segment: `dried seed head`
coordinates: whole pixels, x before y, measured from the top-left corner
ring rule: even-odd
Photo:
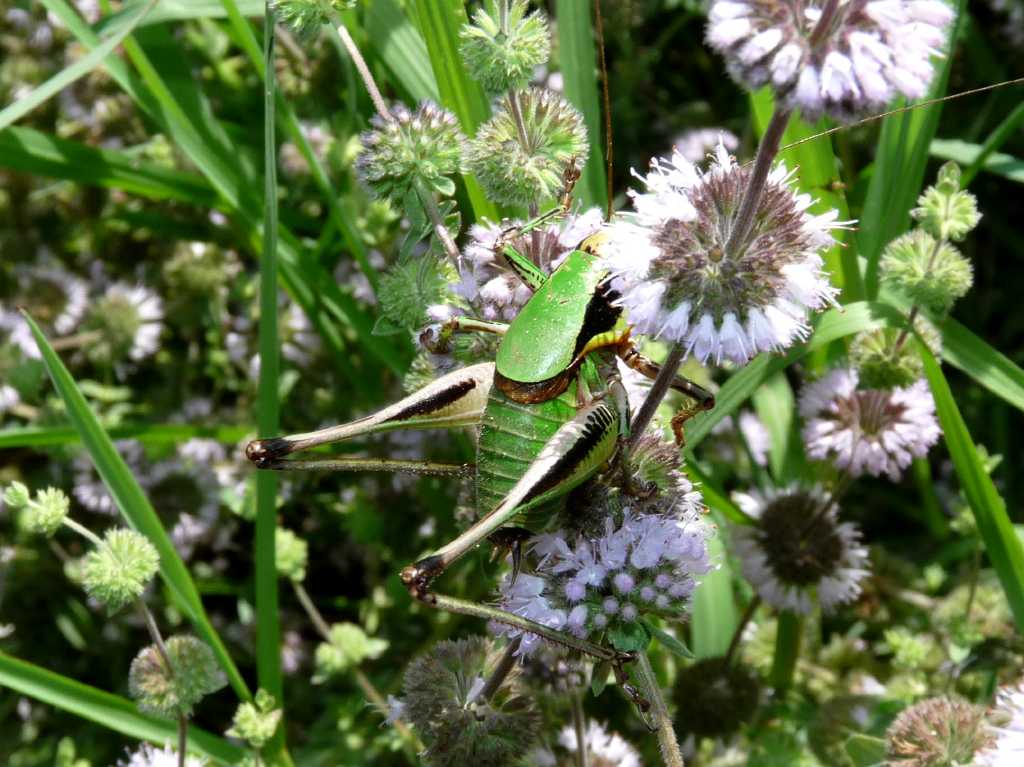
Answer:
[[[373,128],[360,136],[363,149],[356,161],[356,172],[360,179],[377,194],[397,205],[402,205],[407,194],[421,186],[428,191],[435,191],[445,196],[451,196],[455,190],[454,182],[448,177],[460,173],[464,148],[464,139],[455,116],[430,102],[422,102],[414,113],[400,103],[391,108],[391,119],[385,119],[376,114],[371,120]]]
[[[884,109],[898,94],[913,100],[924,96],[934,74],[930,58],[940,54],[946,42],[946,30],[954,16],[952,8],[939,0],[839,0],[820,34],[815,35],[820,18],[831,3],[824,0],[795,4],[774,0],[715,0],[710,9],[707,36],[709,44],[723,55],[733,79],[753,90],[769,84],[780,101],[792,108],[799,108],[805,118],[814,121],[824,114],[841,121]]]
[[[121,528],[107,531],[102,544],[97,546],[86,555],[82,570],[82,583],[89,595],[101,602],[112,613],[141,596],[159,568],[159,555],[155,548],[145,536],[130,529]]]
[[[554,92],[542,89],[534,89],[514,94],[498,103],[491,119],[481,127],[470,143],[467,159],[469,167],[491,197],[501,204],[516,204],[539,203],[552,199],[563,189],[565,168],[574,160],[579,168],[585,163],[588,152],[586,127],[578,110]]]
[[[410,664],[403,679],[402,716],[414,726],[426,746],[425,763],[433,767],[451,767],[469,765],[476,767],[504,767],[523,755],[536,740],[541,721],[529,698],[520,692],[515,669],[490,700],[484,700],[481,694],[500,657],[489,641],[480,637],[442,642]]]
[[[904,710],[890,726],[886,733],[888,764],[894,767],[942,767],[973,764],[972,758],[978,750],[992,744],[994,740],[993,732],[985,722],[984,709],[962,700],[946,697],[939,697],[924,700]]]
[[[835,292],[822,269],[822,252],[833,244],[832,230],[846,225],[836,221],[836,211],[814,216],[806,212],[814,200],[792,189],[792,174],[780,164],[769,174],[748,238],[727,252],[728,234],[750,178],[751,168],[738,165],[720,144],[709,169],[703,173],[677,153],[668,161],[653,159],[650,174],[642,178],[647,190],[630,193],[636,213],[610,224],[605,260],[634,330],[685,345],[686,351],[701,361],[729,359],[741,365],[761,351],[780,351],[809,333],[804,314],[809,310],[820,310],[834,301]]]
[[[727,737],[738,731],[741,726],[750,719],[758,705],[760,681],[755,673],[738,661],[727,663],[722,656],[700,660],[680,670],[673,692],[673,698],[676,704],[675,722],[679,730],[693,734],[698,737]]]
[[[193,637],[184,635],[170,637],[165,643],[170,669],[156,645],[145,647],[132,662],[129,673],[129,688],[132,696],[145,712],[167,717],[190,716],[193,709],[204,697],[224,687],[228,681],[217,662],[212,650],[204,643]]]
[[[474,13],[472,23],[464,26],[460,33],[461,41],[460,52],[470,74],[488,94],[497,95],[509,90],[518,90],[527,86],[536,68],[546,63],[550,52],[549,34],[546,19],[540,10],[530,14],[527,0],[492,0],[487,7],[481,7]],[[505,13],[499,12],[499,5],[506,5]]]
[[[852,524],[838,522],[838,509],[820,489],[803,489],[795,487],[783,490],[774,489],[764,493],[757,491],[735,495],[734,499],[741,509],[758,521],[756,525],[734,527],[733,542],[745,576],[765,602],[778,608],[808,614],[816,597],[825,611],[855,599],[861,591],[860,581],[867,576],[868,552],[861,544],[859,530]]]

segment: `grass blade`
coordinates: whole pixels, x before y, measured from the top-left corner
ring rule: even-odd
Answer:
[[[0,686],[63,710],[130,737],[162,745],[176,740],[176,722],[143,714],[131,700],[109,693],[25,661],[0,652]],[[193,726],[188,730],[189,750],[193,753],[226,764],[236,764],[245,756],[244,750],[221,738]]]
[[[966,188],[982,168],[986,166],[987,160],[1003,143],[1013,135],[1024,120],[1024,100],[992,131],[981,146],[973,159],[963,172],[961,179],[962,186]]]
[[[691,648],[695,656],[700,659],[723,656],[727,650],[738,622],[738,617],[732,590],[732,572],[725,554],[725,548],[721,533],[708,540],[708,552],[711,560],[721,565],[704,576],[694,592],[691,607]]]
[[[276,168],[275,111],[276,82],[273,62],[275,29],[273,12],[268,4],[264,21],[264,170],[265,174],[263,244],[260,260],[258,345],[260,363],[257,400],[258,437],[265,438],[277,435],[279,428],[279,374],[280,360],[277,315],[277,257],[278,213]],[[277,504],[277,475],[273,472],[258,472],[256,476],[256,510],[254,550],[257,627],[257,668],[260,687],[267,690],[283,705],[283,682],[280,659],[280,625],[279,621],[275,539]],[[284,744],[284,727],[279,725],[266,749],[280,750]]]
[[[478,127],[490,117],[490,108],[486,95],[476,82],[469,79],[459,54],[459,31],[467,21],[463,0],[415,0],[412,4],[420,31],[426,44],[442,105],[453,112],[458,118],[463,131],[471,137]],[[494,222],[500,219],[497,209],[486,197],[476,180],[470,176],[463,176],[476,219],[487,217]]]
[[[771,438],[771,445],[769,453],[769,467],[777,485],[782,486],[796,480],[801,476],[805,460],[797,421],[795,396],[784,374],[780,372],[771,376],[753,393],[753,403],[759,418],[768,431]]]
[[[367,9],[365,22],[367,35],[376,53],[397,81],[414,101],[430,100],[437,102],[440,98],[437,83],[433,75],[427,48],[422,36],[409,20],[395,0],[375,0]]]
[[[148,499],[94,414],[66,368],[31,317],[25,315],[53,384],[65,405],[68,416],[89,453],[98,472],[121,514],[130,526],[148,538],[160,554],[160,572],[163,580],[193,623],[200,636],[211,646],[236,693],[243,699],[249,699],[251,695],[240,673],[208,618],[195,585]]]
[[[195,437],[212,438],[223,444],[234,445],[250,431],[249,427],[231,425],[207,426],[188,424],[121,424],[104,429],[113,440],[132,438],[149,444],[177,444]],[[80,435],[73,427],[55,426],[31,426],[11,428],[0,430],[0,449],[56,447],[80,442]]]
[[[939,159],[952,160],[963,166],[973,166],[981,155],[983,149],[980,145],[956,139],[948,140],[937,139],[932,141],[930,148],[931,155]],[[1018,183],[1024,183],[1024,160],[1004,153],[993,152],[985,158],[983,165],[979,169]]]
[[[585,207],[605,207],[608,193],[604,160],[605,152],[601,110],[598,88],[597,59],[592,22],[593,3],[576,0],[557,0],[556,11],[560,66],[563,77],[564,95],[583,115],[590,143],[590,151],[576,193],[582,200]]]
[[[124,26],[98,45],[85,56],[73,64],[65,68],[29,93],[0,111],[0,130],[4,129],[101,64],[131,33],[156,3],[156,0],[148,0],[126,22]]]
[[[1019,410],[1024,411],[1024,371],[1004,355],[955,320],[949,319],[942,326],[943,347],[942,352],[943,359],[964,372],[978,383]]]
[[[1004,502],[986,471],[947,382],[937,362],[924,344],[918,341],[927,379],[931,388],[944,438],[965,496],[971,508],[986,551],[1002,585],[1019,631],[1024,629],[1024,549],[1008,516]]]
[[[712,509],[730,522],[735,524],[748,525],[753,521],[715,484],[710,479],[695,462],[688,462],[685,467],[686,473],[702,494],[707,505]]]
[[[866,298],[876,298],[879,286],[879,260],[884,246],[907,229],[910,219],[909,213],[921,189],[928,157],[929,148],[938,126],[942,103],[937,103],[884,118],[876,159],[856,237],[857,250],[866,260],[865,280]],[[946,91],[952,59],[952,48],[962,22],[965,0],[956,0],[956,19],[952,25],[945,58],[936,67],[937,71],[927,98],[941,97]]]

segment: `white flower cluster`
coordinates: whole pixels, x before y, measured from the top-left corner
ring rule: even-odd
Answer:
[[[513,584],[507,576],[501,586],[502,608],[551,628],[568,631],[581,638],[619,625],[635,623],[645,612],[677,618],[683,614],[698,578],[711,569],[706,542],[710,529],[692,512],[676,516],[637,514],[626,508],[620,525],[607,518],[603,536],[589,539],[581,536],[571,543],[562,532],[540,535],[533,540],[532,552],[540,558],[535,575],[521,574]],[[536,635],[525,634],[519,652],[528,655],[540,641]],[[517,636],[522,632],[512,627],[499,627],[499,631],[509,636]]]
[[[816,215],[807,212],[814,199],[792,189],[792,174],[781,164],[771,172],[755,213],[755,223],[746,240],[727,253],[728,234],[750,177],[750,168],[739,166],[720,143],[708,171],[702,172],[676,151],[670,160],[654,159],[647,177],[636,174],[646,185],[646,192],[630,191],[636,213],[609,225],[609,245],[606,263],[635,331],[684,344],[688,353],[703,361],[728,359],[743,364],[761,351],[780,351],[807,335],[806,311],[821,309],[834,301],[835,292],[823,270],[822,251],[834,243],[830,232],[849,223],[837,221],[837,211]]]
[[[843,120],[883,109],[898,95],[913,99],[924,97],[934,74],[931,58],[940,55],[946,40],[946,30],[954,16],[952,8],[941,0],[841,0],[837,4],[813,0],[806,3],[793,3],[782,0],[717,0],[711,5],[707,35],[709,43],[725,57],[731,76],[753,90],[769,84],[786,105],[800,109],[804,117],[813,120],[824,114]],[[834,15],[817,30],[824,13],[831,12],[834,6]]]
[[[817,459],[831,458],[837,467],[856,477],[865,474],[876,476],[887,475],[895,481],[914,458],[924,457],[942,434],[936,419],[934,401],[925,381],[921,380],[906,388],[886,389],[858,389],[859,376],[855,369],[839,368],[803,389],[799,405],[801,416],[806,420],[803,435],[809,457]]]
[[[638,752],[617,733],[608,731],[603,724],[591,720],[584,734],[584,746],[589,757],[617,767],[641,767],[641,761]],[[575,728],[567,725],[559,734],[559,744],[572,753],[577,753],[580,749]]]
[[[117,767],[179,767],[179,754],[169,745],[159,749],[149,744],[143,744],[138,750],[130,754],[126,760],[122,760],[117,763]],[[194,757],[187,756],[184,763],[188,767],[203,767],[204,761]]]
[[[487,320],[512,320],[533,293],[504,263],[495,253],[494,248],[501,234],[522,222],[512,222],[501,225],[476,225],[470,229],[470,240],[464,249],[458,271],[459,281],[452,285],[453,292],[467,302],[477,317]],[[593,208],[579,215],[568,215],[563,220],[517,238],[511,244],[537,264],[548,264],[553,269],[588,236],[598,231],[603,223],[600,209]]]

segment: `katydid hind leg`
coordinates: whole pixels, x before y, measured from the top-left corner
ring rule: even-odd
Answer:
[[[252,441],[246,448],[246,457],[260,468],[281,468],[277,464],[286,456],[301,450],[321,445],[343,441],[385,431],[416,429],[453,428],[478,425],[493,381],[494,363],[480,363],[448,373],[417,391],[378,412],[355,421],[312,432]]]

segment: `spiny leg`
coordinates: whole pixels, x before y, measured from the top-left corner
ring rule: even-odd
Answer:
[[[482,363],[448,373],[412,394],[374,414],[352,422],[312,432],[252,441],[246,448],[246,457],[260,468],[285,468],[280,465],[284,457],[300,450],[381,432],[404,429],[453,428],[478,425],[493,381],[494,363]]]
[[[681,446],[685,444],[684,423],[700,412],[713,409],[715,405],[715,395],[682,375],[677,375],[670,387],[682,393],[696,402],[694,406],[680,409],[672,418],[671,425],[677,444]],[[618,355],[627,366],[652,380],[656,379],[661,369],[661,365],[653,361],[638,351],[633,343],[629,341],[621,345],[618,350]]]
[[[401,460],[397,459],[352,457],[346,458],[311,459],[307,460],[293,459],[268,459],[258,467],[265,470],[304,471],[337,471],[405,473],[419,475],[469,477],[474,473],[475,463],[450,463],[422,460]]]
[[[508,325],[504,323],[479,320],[462,316],[457,316],[437,325],[430,325],[420,333],[419,339],[422,346],[434,354],[447,354],[451,349],[451,342],[454,335],[458,333],[489,333],[503,336],[508,331]]]

